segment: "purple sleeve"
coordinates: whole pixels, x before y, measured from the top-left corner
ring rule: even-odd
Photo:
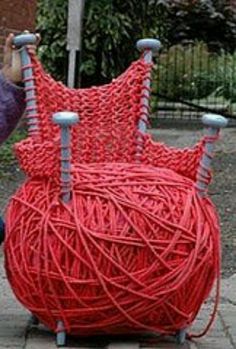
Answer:
[[[24,94],[24,90],[10,82],[5,79],[0,71],[0,144],[8,138],[8,137],[16,126],[25,109]]]

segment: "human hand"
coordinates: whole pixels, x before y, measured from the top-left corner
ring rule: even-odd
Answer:
[[[5,42],[4,53],[3,65],[2,72],[5,78],[9,80],[14,83],[20,83],[22,80],[21,62],[20,57],[19,50],[16,49],[13,44],[14,34],[10,33],[7,37]],[[40,40],[40,35],[36,33],[37,41],[36,45],[28,45],[27,48],[29,53],[35,53],[36,47],[38,44]]]

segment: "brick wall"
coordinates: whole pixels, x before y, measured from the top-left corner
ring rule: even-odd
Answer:
[[[18,33],[26,29],[34,32],[35,24],[36,8],[37,4],[37,0],[0,0],[0,63],[2,62],[3,54],[3,50],[5,39],[8,33],[12,32],[14,33]]]

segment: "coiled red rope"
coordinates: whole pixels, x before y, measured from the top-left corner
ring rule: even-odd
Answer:
[[[52,178],[34,178],[27,181],[12,198],[7,211],[7,236],[5,245],[6,265],[9,280],[18,299],[45,324],[56,332],[57,320],[63,321],[66,331],[73,334],[122,333],[130,333],[138,331],[152,331],[171,334],[179,329],[188,327],[194,320],[202,304],[209,294],[215,280],[219,277],[220,263],[218,219],[213,206],[209,200],[198,195],[193,181],[170,170],[135,164],[106,163],[77,165],[73,167],[73,186],[71,203],[65,205],[60,199],[60,187]]]

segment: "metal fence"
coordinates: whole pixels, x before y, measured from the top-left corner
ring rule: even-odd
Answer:
[[[197,119],[205,112],[219,113],[231,118],[236,118],[236,53],[230,53],[222,51],[216,53],[209,50],[206,44],[199,42],[194,42],[174,46],[166,50],[161,52],[154,70],[153,81],[153,88],[152,109],[155,115],[160,119]]]

